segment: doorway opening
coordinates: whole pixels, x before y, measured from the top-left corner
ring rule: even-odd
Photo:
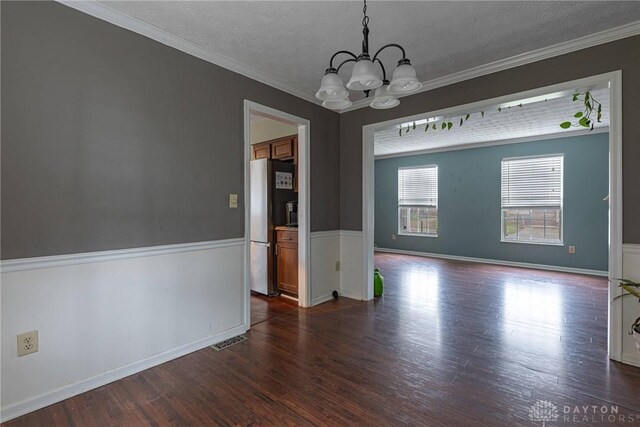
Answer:
[[[310,307],[309,256],[309,137],[309,121],[245,99],[244,106],[244,121],[245,219],[245,321],[247,325],[255,324],[299,306]]]
[[[604,194],[606,204],[608,201],[607,240],[608,263],[601,270],[611,278],[621,277],[622,271],[622,193],[621,134],[622,130],[621,73],[619,71],[531,90],[436,111],[369,125],[363,127],[363,249],[366,272],[362,286],[363,299],[369,300],[373,296],[374,243],[375,227],[375,194],[374,147],[375,135],[395,126],[395,133],[400,134],[400,128],[409,129],[409,136],[414,132],[425,132],[425,124],[429,125],[434,134],[439,131],[446,133],[446,128],[439,128],[443,122],[449,127],[450,118],[457,118],[454,124],[457,128],[459,119],[464,126],[466,114],[487,111],[492,108],[518,108],[525,101],[538,102],[553,96],[569,96],[570,102],[573,93],[596,89],[605,91],[610,103],[608,138],[608,194]],[[438,235],[438,222],[436,218],[437,206],[428,201],[429,206],[398,208],[398,235],[403,232],[420,234],[427,238]],[[608,354],[611,359],[622,360],[622,350],[624,337],[622,301],[613,299],[620,293],[616,283],[608,283]],[[548,230],[549,238],[557,243],[562,242],[562,229],[558,222],[562,220],[555,207],[551,207],[556,220]],[[416,170],[408,170],[406,179],[420,177],[428,180],[429,176],[438,176],[432,169]],[[504,230],[508,230],[506,239],[519,238],[508,234],[517,228],[507,226],[512,223],[497,223],[499,238],[505,239]],[[502,206],[502,214],[509,213],[508,206]],[[412,209],[416,210],[416,221],[412,221]],[[411,166],[429,167],[434,165],[416,164]],[[421,123],[421,128],[414,127],[413,123]],[[439,147],[444,151],[453,147]],[[557,123],[564,121],[564,116]],[[433,130],[433,123],[438,127]],[[559,161],[555,158],[548,161]]]

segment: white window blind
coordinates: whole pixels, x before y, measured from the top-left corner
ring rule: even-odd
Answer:
[[[554,155],[552,156],[503,159],[502,164],[502,177],[501,198],[502,208],[509,208],[562,207],[563,195],[563,155]]]
[[[398,206],[418,206],[437,207],[438,187],[437,166],[433,165],[431,166],[426,166],[407,168],[402,168],[398,170]]]

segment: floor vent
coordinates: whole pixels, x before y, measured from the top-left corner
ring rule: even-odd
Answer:
[[[234,337],[233,337],[215,344],[210,347],[214,349],[214,350],[219,351],[223,350],[238,343],[242,342],[248,339],[247,338],[247,337],[243,335],[239,335]]]

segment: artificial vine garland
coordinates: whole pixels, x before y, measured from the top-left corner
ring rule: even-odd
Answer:
[[[594,99],[590,91],[574,93],[572,96],[572,102],[582,101],[583,105],[583,109],[575,113],[572,120],[577,119],[575,123],[568,121],[562,122],[559,126],[563,129],[568,129],[571,127],[580,127],[589,128],[589,132],[594,129],[594,123],[601,123],[602,113],[602,107],[601,103]],[[459,121],[458,127],[462,127],[473,115],[469,113],[467,115],[444,118],[439,126],[437,123],[427,123],[425,127],[424,132],[440,130],[445,130],[449,131],[456,125],[453,123]],[[411,131],[415,131],[418,126],[415,121],[399,129],[399,136],[405,135]],[[513,107],[523,108],[522,103]],[[498,107],[496,111],[501,112],[504,108]],[[483,119],[485,114],[482,110],[480,115]],[[591,116],[596,113],[595,121]],[[510,105],[507,109],[512,109]]]

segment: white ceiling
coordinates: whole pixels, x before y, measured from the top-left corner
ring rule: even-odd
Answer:
[[[594,1],[520,1],[516,2],[492,1],[370,1],[368,5],[370,20],[370,43],[372,52],[386,43],[395,42],[404,46],[422,81],[428,81],[496,61],[640,20],[640,2]],[[224,57],[272,80],[312,96],[315,92],[331,55],[338,50],[347,49],[359,54],[361,46],[362,2],[355,1],[102,1],[100,5],[151,25],[202,47],[215,55]],[[396,51],[390,50],[380,57],[392,69],[399,57]],[[350,70],[349,63],[341,73],[346,77]]]
[[[554,135],[560,136],[578,132],[584,132],[584,128],[573,127],[567,130],[560,129],[559,124],[565,121],[570,121],[582,105],[579,101],[573,102],[571,95],[558,98],[515,106],[498,111],[498,106],[486,108],[484,118],[479,111],[459,112],[463,116],[471,112],[471,117],[460,128],[459,124],[460,116],[456,114],[450,118],[454,125],[450,130],[440,130],[441,121],[436,123],[437,130],[430,129],[427,133],[423,124],[399,137],[399,125],[374,133],[374,156],[384,156],[406,154],[418,151],[439,150],[496,141],[518,141],[524,139]],[[593,97],[602,104],[602,122],[595,125],[596,130],[609,127],[609,89],[604,89],[592,90]]]

